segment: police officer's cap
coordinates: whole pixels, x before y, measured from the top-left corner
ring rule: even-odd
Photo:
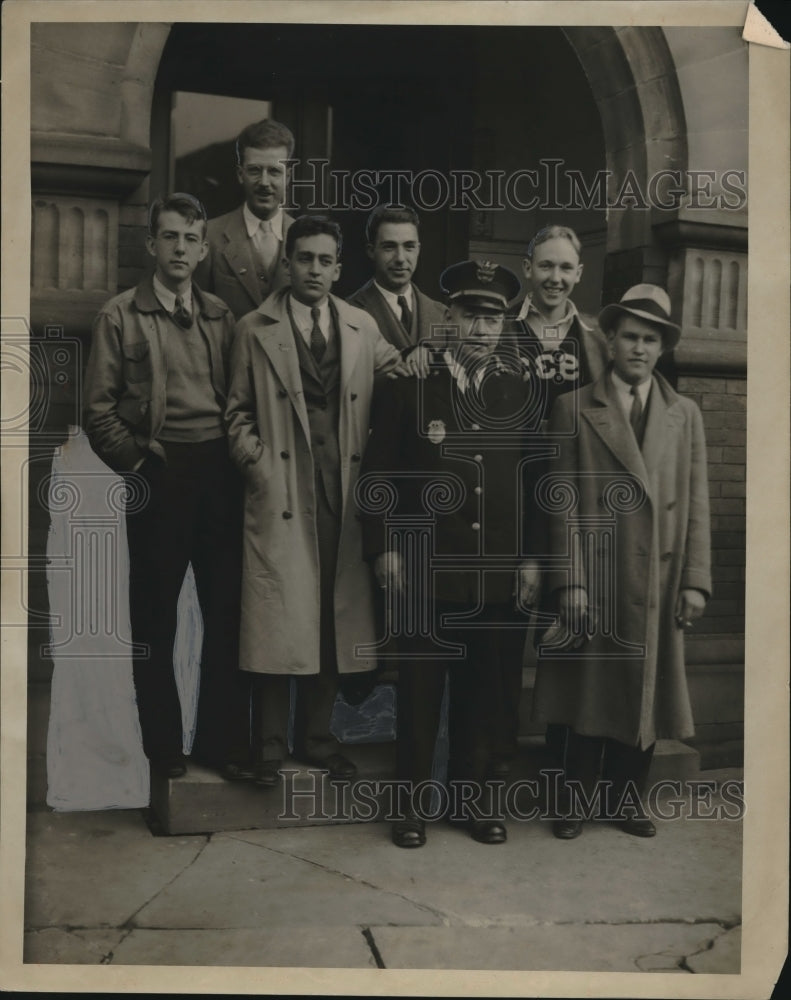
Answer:
[[[468,260],[448,267],[440,276],[440,287],[450,302],[460,301],[475,307],[499,312],[505,310],[509,303],[520,293],[520,282],[516,274],[507,268],[487,260]]]

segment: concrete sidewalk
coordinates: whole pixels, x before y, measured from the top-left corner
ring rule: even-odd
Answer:
[[[740,967],[741,872],[741,822],[726,819],[657,821],[658,835],[650,841],[632,837],[608,824],[588,823],[578,841],[562,842],[553,838],[548,822],[509,822],[507,844],[487,847],[443,823],[430,824],[425,848],[401,851],[390,844],[388,824],[378,823],[257,830],[174,837],[153,837],[140,811],[57,814],[39,810],[28,815],[25,962],[78,964],[236,966],[737,973]],[[739,770],[701,772],[701,780],[739,779]]]

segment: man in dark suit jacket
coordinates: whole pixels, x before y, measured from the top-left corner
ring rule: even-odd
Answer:
[[[293,220],[282,208],[288,179],[288,161],[293,155],[294,137],[287,127],[271,119],[248,125],[237,138],[237,176],[244,193],[244,204],[228,213],[208,222],[209,253],[196,272],[196,281],[203,288],[214,293],[226,302],[237,320],[257,307],[270,293],[288,284],[288,274],[283,258],[285,235]]]
[[[374,277],[348,298],[348,302],[369,312],[374,318],[383,336],[407,358],[416,346],[431,339],[433,329],[445,322],[445,306],[422,293],[411,280],[420,254],[419,219],[414,209],[398,206],[378,206],[371,214],[366,225],[367,253],[374,263]],[[428,352],[419,352],[414,359],[422,357],[423,375],[427,370]]]
[[[398,847],[419,847],[425,842],[423,782],[429,781],[447,667],[450,681],[450,741],[449,778],[476,793],[474,803],[451,807],[451,818],[466,822],[475,840],[492,845],[506,840],[505,825],[492,807],[489,762],[503,721],[502,664],[514,662],[520,670],[526,623],[523,610],[537,599],[538,565],[531,559],[534,462],[530,461],[524,423],[529,407],[529,390],[517,365],[495,355],[507,303],[519,290],[518,278],[507,269],[485,261],[467,261],[445,270],[441,285],[450,298],[445,320],[449,333],[446,351],[434,350],[426,380],[403,379],[383,384],[372,411],[372,431],[364,458],[364,476],[358,492],[366,557],[373,561],[378,583],[388,591],[392,622],[400,622],[397,739],[398,778],[411,784],[412,795],[403,797],[391,837]]]

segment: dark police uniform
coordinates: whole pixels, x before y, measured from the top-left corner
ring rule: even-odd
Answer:
[[[533,484],[538,463],[531,461],[524,420],[530,411],[530,387],[513,361],[495,355],[463,369],[449,353],[433,355],[430,375],[424,380],[402,379],[383,384],[372,411],[372,433],[365,453],[361,494],[365,554],[369,560],[388,550],[403,553],[407,590],[400,603],[391,601],[391,622],[400,651],[398,705],[398,776],[415,784],[430,779],[446,671],[450,667],[450,745],[449,778],[486,784],[490,759],[505,724],[503,677],[516,669],[520,678],[526,619],[515,607],[516,568],[531,554],[537,523],[532,511]],[[517,278],[505,268],[497,268],[492,279],[481,281],[476,262],[466,262],[443,273],[443,286],[450,296],[476,298],[502,309],[518,288]],[[366,496],[389,499],[384,505],[366,504]]]

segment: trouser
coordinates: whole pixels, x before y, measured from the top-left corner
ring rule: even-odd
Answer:
[[[138,471],[148,484],[149,500],[137,509],[131,504],[126,517],[130,564],[130,614],[133,642],[143,644],[146,650],[133,657],[133,673],[144,751],[150,759],[161,759],[183,751],[182,715],[173,662],[179,596],[188,565],[192,564],[203,623],[203,634],[194,755],[209,764],[246,759],[249,754],[249,682],[238,668],[241,562],[241,483],[229,456],[225,437],[193,444],[166,443],[167,463],[152,454]]]
[[[315,674],[296,676],[296,697],[294,717],[294,752],[296,757],[322,759],[337,751],[338,742],[331,732],[330,723],[339,683],[336,644],[334,590],[340,534],[340,516],[334,512],[327,499],[322,480],[318,475],[316,481],[317,516],[316,520],[319,554],[320,604],[319,671]],[[286,755],[291,675],[285,674],[259,674],[255,676],[253,700],[253,740],[255,756],[260,760],[280,760]]]
[[[575,780],[579,783],[589,801],[593,801],[597,789],[602,793],[598,810],[604,817],[613,819],[629,817],[619,817],[618,806],[622,802],[627,812],[629,805],[637,809],[646,787],[655,744],[643,749],[638,746],[632,746],[611,738],[586,736],[577,733],[570,727],[565,727],[563,766],[565,780]],[[572,804],[571,813],[579,812],[574,806],[584,806],[578,796],[570,796],[566,785],[566,798],[562,804],[563,812]]]
[[[481,790],[480,804],[484,812],[489,806],[488,772],[491,761],[501,749],[515,739],[518,726],[518,702],[506,704],[507,698],[514,698],[513,668],[509,659],[515,655],[519,666],[519,692],[521,696],[521,656],[525,635],[522,628],[471,628],[439,624],[434,637],[464,646],[464,657],[459,660],[436,660],[424,640],[399,637],[399,649],[405,654],[416,655],[426,648],[425,659],[400,659],[398,671],[397,736],[397,776],[410,782],[413,788],[422,782],[430,780],[446,674],[449,679],[449,747],[448,782],[470,782]],[[482,616],[494,623],[514,619],[509,605],[487,605]],[[437,623],[445,613],[459,612],[462,608],[438,601],[435,606]]]

